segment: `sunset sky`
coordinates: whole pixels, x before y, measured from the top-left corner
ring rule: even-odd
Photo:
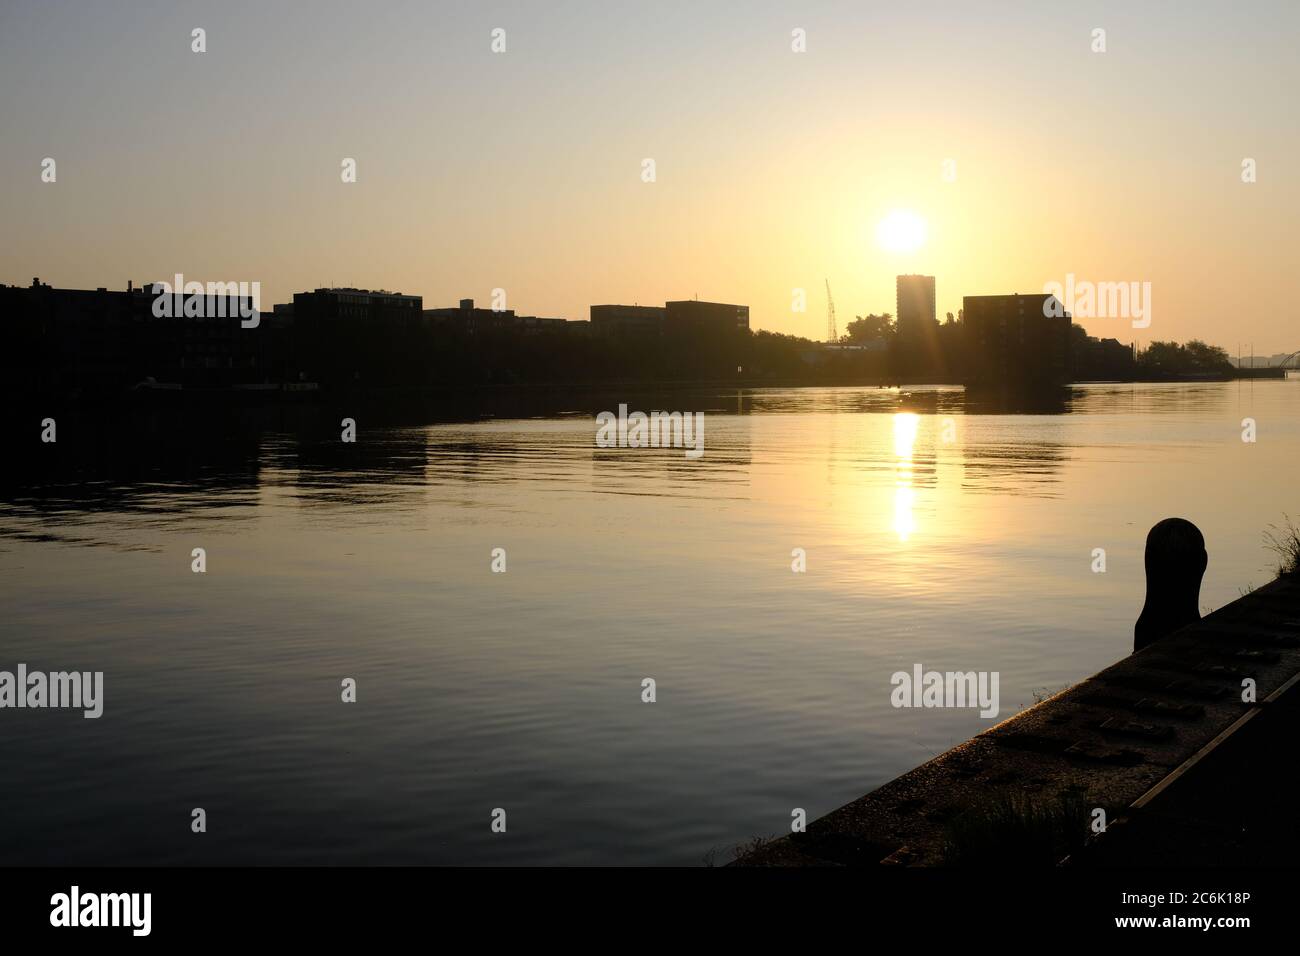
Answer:
[[[1300,348],[1293,275],[1300,258],[1300,129],[1295,98],[1300,86],[1300,4],[1158,3],[567,2],[256,2],[58,3],[5,0],[0,14],[0,282],[115,288],[180,273],[193,280],[261,281],[263,307],[319,285],[351,285],[423,294],[427,308],[506,289],[508,306],[529,314],[587,319],[589,304],[698,297],[749,304],[754,328],[825,337],[824,279],[830,278],[841,328],[857,313],[893,311],[896,273],[935,274],[940,318],[971,294],[1037,291],[1072,272],[1078,280],[1152,283],[1152,327],[1136,332],[1125,319],[1083,320],[1091,333],[1131,340],[1202,338],[1236,353],[1239,342],[1262,354]],[[899,209],[923,219],[927,238],[914,253],[888,252],[876,241],[879,221]],[[340,182],[343,158],[357,159],[358,182]],[[207,30],[207,53],[191,53],[192,28]],[[1257,183],[1240,181],[1244,157],[1258,161]],[[57,160],[57,183],[41,182],[43,158]],[[793,29],[807,30],[807,53],[791,52]],[[794,288],[807,289],[807,313],[791,311]],[[490,51],[494,27],[506,30],[506,53]],[[1106,29],[1106,53],[1091,52],[1096,27]],[[656,182],[641,181],[644,158],[656,160]],[[946,159],[955,160],[956,181],[943,179]]]

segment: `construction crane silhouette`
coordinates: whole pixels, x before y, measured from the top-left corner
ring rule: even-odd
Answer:
[[[828,327],[828,342],[833,343],[837,342],[838,338],[836,324],[835,310],[828,279],[826,279]]]

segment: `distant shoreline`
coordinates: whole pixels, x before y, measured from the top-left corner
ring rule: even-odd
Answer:
[[[323,388],[314,383],[272,383],[252,386],[188,387],[163,383],[129,391],[58,394],[50,393],[12,393],[5,398],[12,405],[54,404],[62,407],[92,404],[164,406],[174,403],[199,403],[235,399],[234,405],[319,403],[343,399],[431,400],[465,398],[477,395],[541,394],[557,391],[583,392],[636,391],[671,391],[780,388],[865,388],[888,389],[931,388],[972,388],[961,382],[920,378],[899,380],[882,378],[811,381],[800,379],[761,379],[744,377],[735,379],[681,380],[640,380],[468,383],[336,388]],[[1052,388],[1067,389],[1074,385],[1123,384],[1184,384],[1256,380],[1286,380],[1288,371],[1280,368],[1238,369],[1232,374],[1186,374],[1135,379],[1092,379],[1069,382]]]

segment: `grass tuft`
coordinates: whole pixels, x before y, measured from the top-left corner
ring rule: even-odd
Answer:
[[[1264,536],[1266,545],[1277,554],[1279,561],[1277,568],[1277,577],[1294,577],[1300,574],[1300,531],[1289,516],[1284,514],[1282,526],[1270,525]]]
[[[1039,800],[1024,794],[1004,793],[970,808],[949,821],[945,828],[941,857],[943,864],[953,866],[1022,866],[1036,868],[1056,865],[1061,859],[1081,849],[1089,834],[1092,808],[1076,793],[1063,794],[1052,800]]]

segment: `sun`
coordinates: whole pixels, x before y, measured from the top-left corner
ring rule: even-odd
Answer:
[[[920,215],[908,210],[893,210],[877,225],[876,238],[879,245],[890,252],[899,253],[911,253],[916,251],[925,243],[927,232],[926,222]]]

